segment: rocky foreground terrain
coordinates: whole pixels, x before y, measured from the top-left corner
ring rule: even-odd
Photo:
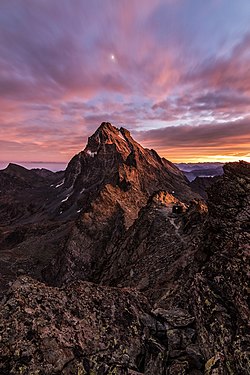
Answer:
[[[224,175],[205,182],[199,181],[194,187],[178,168],[152,150],[145,149],[135,142],[126,129],[118,129],[104,122],[89,139],[85,149],[71,160],[65,172],[55,173],[32,171],[13,165],[0,172],[0,209],[1,215],[0,232],[1,300],[0,307],[0,374],[24,374],[153,375],[226,375],[250,373],[248,324],[249,320],[248,291],[250,236],[250,164],[245,162],[229,163],[224,166]]]

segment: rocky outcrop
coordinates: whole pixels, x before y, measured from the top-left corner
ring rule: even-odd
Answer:
[[[58,203],[57,191],[53,188],[62,178],[63,172],[57,173],[50,172],[49,175],[43,171],[39,170],[29,170],[21,166],[11,163],[10,163],[6,169],[0,171],[0,226],[6,227],[22,225],[28,223],[32,224],[35,223],[50,219],[55,216],[53,212]]]
[[[206,374],[240,374],[245,375],[250,373],[248,352],[249,344],[248,330],[249,316],[248,296],[249,278],[250,222],[250,164],[245,162],[226,164],[224,168],[225,175],[213,185],[209,191],[208,200],[209,215],[205,226],[198,256],[201,267],[200,272],[195,275],[191,292],[191,304],[196,320],[200,348],[207,361]]]
[[[248,329],[249,306],[247,301],[248,291],[250,227],[250,164],[245,162],[227,164],[224,169],[226,174],[216,181],[209,191],[208,200],[208,213],[205,205],[201,202],[194,202],[180,215],[172,215],[170,207],[175,201],[174,197],[162,192],[154,196],[140,213],[139,217],[113,252],[110,262],[104,270],[102,282],[122,286],[132,285],[144,292],[155,305],[157,312],[170,307],[175,314],[181,308],[188,309],[195,318],[194,325],[198,334],[198,346],[201,355],[207,361],[204,374],[246,374],[250,373],[248,351],[249,344]]]
[[[31,374],[44,375],[62,374],[66,375],[75,374],[117,375],[127,374],[134,375],[138,374],[150,375],[155,374],[162,375],[167,373],[172,375],[185,374],[202,374],[199,370],[203,365],[203,359],[194,343],[195,331],[191,326],[194,319],[184,312],[168,311],[160,310],[153,312],[146,298],[135,290],[104,287],[86,282],[76,282],[60,289],[56,288],[50,288],[27,277],[20,277],[13,285],[0,306],[0,371],[2,375],[19,374],[25,375]]]
[[[213,176],[215,177],[196,177],[191,183],[190,181],[190,185],[193,191],[200,195],[200,196],[206,200],[208,199],[207,190],[221,177],[217,176]]]
[[[172,304],[176,307],[184,307],[187,295],[182,291],[190,285],[194,265],[194,261],[200,234],[207,212],[207,208],[205,204],[199,201],[193,201],[190,205],[186,205],[167,192],[159,191],[150,198],[146,207],[141,210],[136,221],[116,244],[108,246],[109,259],[103,267],[98,280],[105,284],[123,286],[132,286],[142,291],[148,296],[150,300],[164,308],[169,308]],[[175,205],[182,207],[182,214],[172,213]]]

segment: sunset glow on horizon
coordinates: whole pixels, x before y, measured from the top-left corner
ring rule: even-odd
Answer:
[[[110,122],[115,126],[127,128],[133,137],[145,147],[153,148],[162,156],[174,162],[222,162],[242,160],[250,161],[250,0],[210,0],[203,2],[196,0],[95,0],[91,1],[81,0],[1,0],[0,8],[0,162],[68,162],[71,157],[83,149],[88,138],[104,120]]]

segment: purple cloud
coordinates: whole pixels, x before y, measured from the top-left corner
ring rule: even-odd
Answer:
[[[248,0],[236,3],[232,0],[211,1],[204,3],[193,0],[159,0],[129,1],[94,0],[90,2],[75,0],[73,5],[70,0],[2,0],[0,6],[0,137],[4,158],[10,157],[10,144],[16,144],[15,159],[24,158],[21,145],[29,144],[27,158],[39,157],[65,161],[82,148],[86,139],[102,121],[110,121],[119,126],[126,126],[135,134],[152,135],[152,146],[156,145],[160,151],[169,147],[168,138],[185,147],[187,140],[195,145],[207,136],[211,148],[213,143],[213,134],[220,134],[221,129],[230,136],[238,121],[242,122],[238,129],[243,129],[243,123],[248,116],[250,103],[250,44],[249,23],[250,9]],[[155,132],[163,132],[162,141],[154,137]],[[237,134],[235,143],[239,142],[239,154],[243,143]],[[227,142],[226,138],[217,136],[221,142]],[[136,133],[140,130],[144,131],[149,129],[149,133]]]

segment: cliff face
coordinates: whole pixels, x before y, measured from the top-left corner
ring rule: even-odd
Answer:
[[[197,327],[201,347],[206,359],[213,358],[209,365],[223,369],[222,374],[249,374],[250,370],[248,358],[249,338],[247,334],[249,319],[249,307],[247,302],[249,281],[250,219],[250,164],[245,162],[227,164],[224,168],[225,175],[211,187],[208,197],[208,204],[209,216],[204,229],[199,251],[197,256],[201,265],[201,271],[195,275],[191,292],[193,309],[196,317]],[[213,373],[211,369],[207,374]]]
[[[207,207],[204,202],[193,200],[191,204],[187,205],[165,191],[159,191],[150,198],[146,207],[142,208],[136,221],[123,236],[120,241],[113,246],[109,246],[108,249],[110,256],[102,270],[100,279],[102,283],[111,285],[128,286],[132,286],[142,291],[146,295],[158,306],[168,308],[173,305],[176,307],[186,307],[185,301],[187,295],[181,292],[190,282],[194,265],[195,254],[197,250],[197,246],[201,234],[202,226],[207,214]],[[173,207],[177,205],[182,208],[182,213],[178,214],[173,213]]]
[[[212,177],[196,177],[191,183],[190,181],[190,185],[193,191],[200,195],[203,199],[207,200],[208,196],[207,194],[207,190],[220,178],[219,176],[216,176]]]
[[[40,173],[33,170],[28,170],[25,168],[15,164],[10,163],[6,169],[0,171],[0,226],[7,226],[20,225],[26,223],[31,223],[38,222],[45,218],[48,220],[49,212],[45,212],[45,206],[49,199],[50,202],[58,200],[57,199],[56,191],[52,188],[51,184],[56,184],[59,179],[61,179],[61,175],[57,173],[52,173],[48,176],[44,177]]]
[[[110,255],[110,247],[114,246],[124,233],[133,223],[137,217],[140,209],[145,206],[150,195],[159,189],[163,189],[174,193],[175,197],[182,199],[185,203],[197,195],[190,190],[188,182],[182,172],[171,163],[164,159],[160,158],[158,154],[152,150],[145,149],[133,140],[129,132],[122,128],[120,130],[108,123],[103,123],[89,139],[85,149],[71,160],[65,172],[65,183],[58,189],[66,189],[70,192],[67,201],[61,205],[62,217],[67,217],[71,211],[80,211],[78,219],[65,248],[44,272],[44,277],[51,283],[59,285],[63,282],[78,278],[90,280],[96,280]]]
[[[84,150],[74,157],[69,163],[65,173],[65,179],[62,189],[67,188],[73,190],[64,206],[62,214],[77,201],[78,206],[83,212],[91,208],[91,203],[98,198],[102,191],[106,189],[112,189],[117,201],[123,210],[125,218],[126,226],[130,226],[136,217],[140,208],[145,205],[149,196],[157,190],[164,189],[170,192],[174,191],[177,197],[187,201],[194,196],[184,175],[175,165],[165,159],[160,157],[154,150],[145,149],[135,141],[127,130],[123,128],[119,129],[113,126],[109,123],[102,123],[95,133],[90,137]],[[109,191],[110,196],[113,192]]]

